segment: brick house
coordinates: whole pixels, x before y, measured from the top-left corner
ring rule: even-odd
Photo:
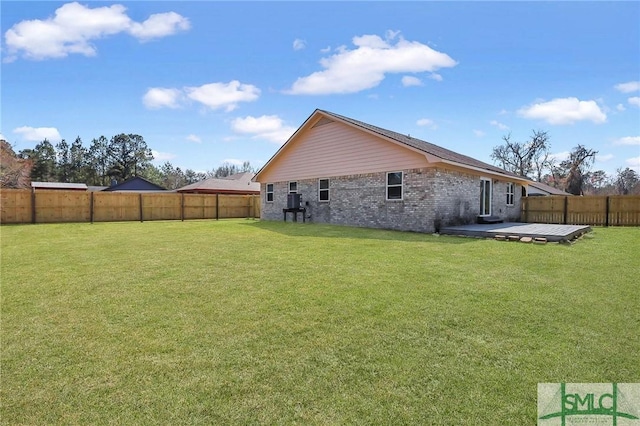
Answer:
[[[316,110],[274,155],[256,175],[253,180],[260,183],[261,197],[261,218],[265,220],[282,220],[291,198],[288,194],[300,194],[300,208],[308,221],[322,223],[423,232],[437,232],[441,226],[470,223],[487,218],[515,221],[520,218],[520,199],[527,180],[502,169],[415,138],[322,110]]]

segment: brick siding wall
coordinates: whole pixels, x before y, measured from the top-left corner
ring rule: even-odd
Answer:
[[[303,206],[307,208],[307,220],[312,222],[432,233],[442,226],[474,223],[479,213],[480,185],[480,177],[454,171],[432,168],[403,170],[403,200],[386,200],[386,173],[375,173],[333,177],[329,177],[330,202],[319,202],[318,179],[297,180],[298,192],[302,197]],[[515,185],[513,206],[506,206],[507,183],[502,181],[493,183],[492,205],[494,214],[506,219],[517,220],[520,213],[521,186]],[[262,203],[261,215],[264,220],[283,220],[282,209],[287,206],[288,182],[274,182],[274,202],[265,202],[266,183],[261,183]],[[290,213],[287,220],[291,220]]]

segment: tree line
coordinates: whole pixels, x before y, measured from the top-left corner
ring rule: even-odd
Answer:
[[[502,139],[504,143],[493,148],[491,156],[495,163],[504,169],[520,176],[555,187],[574,195],[585,195],[640,194],[640,175],[634,170],[630,168],[618,168],[613,176],[602,170],[591,170],[598,152],[579,144],[572,149],[567,158],[561,161],[556,160],[550,153],[550,138],[548,132],[540,130],[533,130],[529,140],[522,142],[512,140],[511,134],[504,135]]]
[[[167,189],[174,189],[212,177],[218,178],[237,173],[255,171],[247,160],[240,166],[228,162],[207,172],[199,172],[189,169],[184,170],[167,162],[158,167],[153,164],[153,153],[141,135],[121,133],[108,139],[103,136],[92,140],[88,148],[84,146],[79,136],[69,145],[64,139],[55,145],[45,139],[30,149],[24,149],[16,153],[8,142],[0,140],[0,184],[4,187],[29,187],[30,181],[59,182],[77,182],[95,186],[109,186],[112,181],[122,182],[134,176],[140,176]],[[558,162],[550,153],[550,137],[547,131],[535,130],[527,141],[519,142],[513,140],[510,133],[502,137],[503,143],[493,148],[491,156],[495,163],[507,171],[551,186],[575,195],[640,194],[640,176],[635,170],[628,168],[618,168],[613,176],[602,170],[591,171],[597,152],[579,144],[574,147],[566,159]]]
[[[240,166],[235,164],[225,163],[206,172],[197,172],[191,169],[183,170],[167,161],[159,167],[151,163],[154,158],[151,150],[142,136],[135,134],[123,134],[114,135],[109,139],[103,136],[93,139],[88,147],[84,146],[79,136],[70,144],[63,139],[55,145],[46,139],[36,144],[34,148],[24,149],[16,153],[7,141],[0,141],[1,148],[0,179],[1,186],[16,188],[29,187],[31,181],[45,182],[84,183],[90,186],[108,186],[113,182],[122,182],[136,176],[144,178],[167,189],[174,189],[212,177],[220,178],[237,173],[255,171],[247,160]]]

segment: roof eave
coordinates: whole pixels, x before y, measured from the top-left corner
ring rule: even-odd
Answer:
[[[520,177],[506,174],[490,170],[468,165],[448,160],[440,159],[439,162],[467,169],[473,170],[482,174],[486,175],[497,176],[503,179],[507,179],[513,181],[517,181],[521,183],[528,184],[528,179]]]

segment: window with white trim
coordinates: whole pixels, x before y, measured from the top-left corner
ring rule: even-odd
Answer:
[[[403,172],[387,172],[386,193],[386,200],[402,200],[403,196]]]
[[[273,202],[274,200],[274,184],[270,183],[268,183],[267,185],[266,183],[265,200],[267,202]]]
[[[515,187],[514,183],[510,182],[507,183],[506,198],[506,205],[510,206],[514,206],[514,201]]]
[[[329,202],[330,200],[329,183],[329,179],[319,179],[318,184],[318,200],[321,202]]]
[[[292,181],[290,182],[289,183],[289,189],[288,193],[290,194],[299,192],[298,191],[297,186],[297,181]]]

